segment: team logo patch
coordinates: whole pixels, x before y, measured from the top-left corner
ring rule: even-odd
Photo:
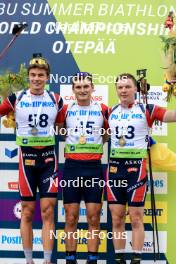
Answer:
[[[22,142],[23,144],[27,144],[28,143],[28,139],[23,139]]]
[[[45,163],[46,163],[50,162],[54,160],[54,158],[47,158],[46,160],[45,158]]]
[[[138,170],[138,168],[132,167],[130,168],[128,168],[127,171],[130,172],[137,172]]]
[[[35,166],[35,160],[26,159],[25,161],[25,165],[28,166]]]
[[[118,168],[113,166],[110,166],[110,173],[117,173]]]
[[[70,146],[70,151],[74,151],[75,150],[75,146]]]
[[[111,154],[114,156],[115,154],[115,150],[112,150]]]

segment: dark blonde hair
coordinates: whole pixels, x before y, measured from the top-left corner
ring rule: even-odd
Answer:
[[[127,79],[131,79],[132,80],[134,85],[137,87],[137,80],[136,79],[132,74],[128,73],[123,73],[119,75],[118,75],[116,79],[115,85],[117,85],[120,80]]]
[[[86,79],[90,81],[91,83],[92,84],[93,84],[92,79],[92,74],[91,74],[87,72],[79,72],[75,74],[72,78],[72,86],[73,88],[76,81],[86,80]]]

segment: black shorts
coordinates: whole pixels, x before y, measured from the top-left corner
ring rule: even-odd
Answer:
[[[126,159],[118,158],[120,159],[111,158],[109,164],[109,174],[107,178],[107,189],[108,203],[113,204],[119,204],[126,205],[127,202],[129,206],[133,206],[140,207],[144,206],[147,189],[147,178],[146,163],[146,159]]]
[[[36,196],[37,188],[39,189],[40,198],[47,197],[57,197],[58,187],[58,166],[54,146],[47,146],[47,147],[40,149],[35,148],[31,147],[21,147],[19,161],[19,188],[21,200],[34,201],[36,200]]]
[[[103,176],[103,172],[102,168],[101,161],[82,161],[76,160],[66,159],[64,169],[62,181],[63,196],[64,204],[75,203],[80,203],[81,199],[84,199],[85,203],[102,203],[103,188],[101,184],[99,184],[99,182],[104,180]]]

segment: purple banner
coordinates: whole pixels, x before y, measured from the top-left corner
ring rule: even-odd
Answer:
[[[0,215],[0,221],[20,221],[21,217],[21,204],[20,200],[10,199],[0,199],[0,206],[1,210]],[[40,204],[38,200],[36,203],[36,206],[34,218],[34,222],[40,222],[41,220],[40,208]]]

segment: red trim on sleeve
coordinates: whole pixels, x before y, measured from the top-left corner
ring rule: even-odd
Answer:
[[[56,119],[56,123],[64,123],[66,117],[66,113],[67,111],[68,105],[64,105],[60,112],[58,114]]]
[[[56,101],[57,106],[61,97],[58,93],[53,93]]]
[[[57,106],[60,98],[60,95],[56,93],[53,93],[53,94],[55,98],[55,99]]]
[[[110,107],[108,112],[109,116],[107,117],[109,117],[112,111],[112,107]]]
[[[151,114],[150,114],[148,110],[146,108],[146,116],[149,127],[152,127],[154,121],[157,120],[158,120],[162,122],[165,114],[166,113],[166,109],[158,106],[156,105],[155,105]]]
[[[5,99],[0,106],[0,115],[3,116],[8,114],[9,112],[14,110],[8,99]]]
[[[109,110],[107,106],[105,104],[101,104],[102,114],[103,114],[104,124],[103,125],[104,129],[108,129],[109,126],[108,123]]]
[[[28,197],[33,197],[33,194],[28,181],[24,167],[22,153],[22,151],[20,151],[19,160],[19,187],[21,196]]]

